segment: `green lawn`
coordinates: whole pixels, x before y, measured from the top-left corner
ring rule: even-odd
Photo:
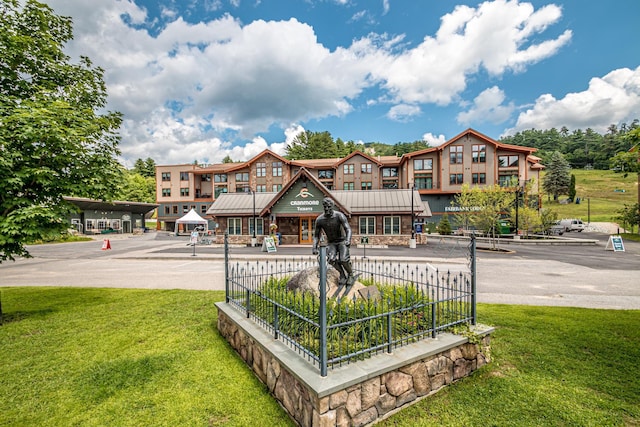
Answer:
[[[611,171],[575,169],[570,172],[576,176],[576,197],[581,198],[581,204],[562,204],[553,201],[544,196],[542,202],[542,206],[557,211],[559,218],[580,218],[584,221],[599,222],[618,222],[615,218],[619,209],[623,208],[624,204],[632,205],[638,202],[638,195],[637,174],[630,174],[625,178],[623,174]],[[564,195],[561,199],[567,199]]]
[[[217,332],[214,302],[224,299],[222,292],[59,288],[0,288],[5,322],[0,331],[0,426],[223,426],[293,426],[285,413]],[[478,372],[380,423],[384,426],[547,426],[640,426],[640,380],[636,374],[640,351],[640,312],[496,305],[479,305],[480,322],[497,326],[492,339],[492,363]]]

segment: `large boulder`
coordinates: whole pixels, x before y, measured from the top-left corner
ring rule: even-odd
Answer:
[[[356,280],[353,286],[349,287],[338,284],[340,275],[336,269],[330,266],[327,270],[327,298],[334,298],[360,298],[369,295],[366,291],[367,287],[360,282]],[[288,281],[287,285],[287,289],[291,291],[304,292],[310,292],[319,297],[319,267],[310,267],[299,272]]]

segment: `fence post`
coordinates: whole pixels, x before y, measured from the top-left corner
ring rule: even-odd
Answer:
[[[224,263],[225,285],[225,303],[229,303],[230,298],[229,293],[229,276],[228,278],[229,270],[229,259],[228,236],[228,232],[225,232],[224,237]]]
[[[477,300],[476,293],[476,238],[474,233],[472,233],[471,236],[470,252],[471,262],[471,307],[472,325],[476,325],[477,320],[476,301]]]
[[[388,314],[387,312],[387,353],[392,353],[393,336],[392,329],[392,315],[390,311]]]
[[[321,244],[319,248],[319,273],[320,279],[319,284],[320,302],[319,311],[320,339],[319,352],[321,377],[327,377],[327,303],[326,298],[327,268],[327,260],[326,245]]]

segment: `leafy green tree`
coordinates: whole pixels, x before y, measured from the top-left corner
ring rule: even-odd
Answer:
[[[156,184],[155,177],[147,177],[133,171],[124,171],[124,176],[123,183],[117,196],[119,200],[136,202],[151,203],[155,203],[156,199]]]
[[[110,200],[115,193],[121,177],[121,168],[117,161],[119,137],[117,133],[122,118],[119,113],[103,111],[107,96],[102,69],[94,67],[88,58],[82,56],[76,65],[63,52],[63,45],[72,39],[72,22],[70,18],[57,16],[49,6],[35,1],[3,0],[0,4],[0,262],[19,256],[29,256],[24,244],[37,239],[49,239],[62,233],[68,226],[65,220],[72,207],[63,200],[63,196],[76,196]]]
[[[539,229],[541,226],[541,219],[538,214],[537,210],[527,206],[521,206],[517,212],[518,220],[517,222],[519,230],[522,230],[524,236],[528,236],[532,232]],[[516,223],[515,219],[516,213],[515,208],[510,208],[510,214],[512,223]]]
[[[625,228],[630,227],[632,234],[634,230],[634,226],[640,224],[640,204],[637,203],[633,205],[629,205],[625,204],[624,207],[616,212],[617,214],[616,219],[622,222]],[[640,233],[640,227],[639,230]]]
[[[222,161],[222,163],[226,164],[228,163],[232,163],[234,162],[230,156],[228,154],[227,157],[226,155]]]
[[[464,228],[462,229],[468,230],[472,223],[472,219],[471,215],[474,209],[475,209],[476,197],[474,192],[468,183],[464,183],[461,188],[461,192],[456,196],[454,201],[450,204],[460,210],[454,215],[455,222]]]
[[[499,222],[505,212],[509,212],[510,207],[512,207],[514,202],[514,194],[506,189],[497,185],[480,188],[475,186],[462,192],[456,196],[455,204],[459,206],[469,206],[471,210],[467,217],[467,221],[472,224],[475,228],[489,234],[492,238],[492,245],[495,249],[495,238],[498,233],[499,227]]]
[[[547,171],[543,179],[543,188],[548,195],[553,195],[554,200],[558,200],[558,197],[563,194],[567,194],[570,186],[570,165],[559,151],[555,151],[551,157],[547,165]]]
[[[342,157],[342,153],[338,149],[337,145],[329,132],[313,132],[308,130],[298,134],[286,148],[286,157],[289,159],[308,159],[333,158]]]
[[[549,209],[542,209],[540,213],[540,223],[541,231],[546,234],[549,234],[551,227],[558,219],[558,214],[556,211]]]

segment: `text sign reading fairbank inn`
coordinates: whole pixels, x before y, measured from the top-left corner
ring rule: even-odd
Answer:
[[[275,205],[273,211],[278,214],[319,214],[323,212],[322,201],[324,194],[311,183],[304,183],[298,180]]]

